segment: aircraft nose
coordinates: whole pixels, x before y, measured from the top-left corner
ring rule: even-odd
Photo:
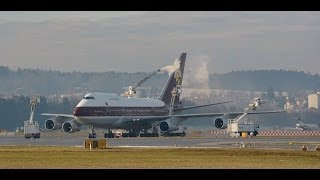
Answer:
[[[81,108],[77,107],[75,107],[74,112],[73,110],[74,116],[79,116],[77,115],[81,114]]]

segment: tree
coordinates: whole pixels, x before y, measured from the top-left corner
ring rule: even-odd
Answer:
[[[266,98],[271,101],[275,99],[275,95],[274,90],[271,86],[269,89],[268,87],[266,94]]]

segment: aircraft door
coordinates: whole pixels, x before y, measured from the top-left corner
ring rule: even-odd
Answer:
[[[110,115],[110,109],[111,108],[107,107],[105,109],[105,115],[108,116]]]

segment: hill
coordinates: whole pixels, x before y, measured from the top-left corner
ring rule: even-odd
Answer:
[[[53,94],[60,94],[71,93],[79,89],[85,92],[90,91],[96,91],[116,93],[121,93],[124,91],[124,87],[135,84],[148,75],[150,73],[144,72],[129,73],[125,72],[73,72],[47,71],[36,69],[19,69],[16,71],[10,70],[8,67],[0,66],[0,95],[7,96],[14,94],[16,95],[22,94],[28,96],[32,96],[37,93],[45,96]],[[276,91],[280,90],[285,91],[316,90],[320,89],[320,78],[318,74],[313,75],[313,74],[302,72],[286,70],[254,70],[250,71],[237,71],[221,74],[209,74],[209,88],[231,90],[256,91],[265,91],[271,87]],[[146,87],[150,87],[150,94],[154,95],[159,94],[168,76],[166,73],[160,73],[153,77],[142,85]],[[197,85],[188,83],[187,87],[192,87]]]
[[[269,88],[272,87],[276,90],[290,91],[313,90],[320,89],[320,78],[318,74],[313,75],[309,73],[295,71],[285,70],[254,70],[250,71],[235,71],[223,74],[209,74],[209,87],[212,88],[233,90],[252,91],[265,91]]]

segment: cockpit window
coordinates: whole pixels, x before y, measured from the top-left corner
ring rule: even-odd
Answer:
[[[84,97],[83,99],[94,99],[94,97],[90,96],[86,96],[88,97]]]

